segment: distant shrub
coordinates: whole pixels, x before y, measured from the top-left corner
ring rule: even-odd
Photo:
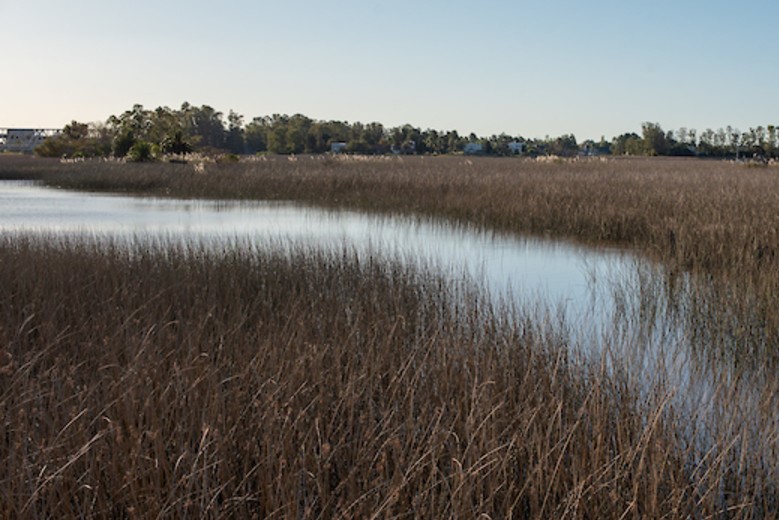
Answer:
[[[124,157],[129,153],[136,143],[136,140],[132,131],[128,130],[122,132],[115,137],[112,146],[114,156],[119,158]]]
[[[56,158],[67,156],[73,153],[73,145],[63,136],[55,136],[47,139],[41,144],[35,148],[34,153],[39,156],[44,157],[58,157]]]
[[[144,141],[136,141],[130,149],[127,155],[127,159],[132,162],[144,162],[153,160],[154,156],[153,151],[153,146],[151,143]]]
[[[240,160],[239,156],[235,154],[231,153],[227,154],[224,154],[217,157],[216,160],[217,163],[238,163]]]

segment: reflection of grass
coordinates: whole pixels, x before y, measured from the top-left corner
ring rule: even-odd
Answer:
[[[349,253],[265,253],[137,246],[128,253],[113,247],[40,242],[17,238],[0,240],[0,418],[0,517],[96,516],[355,517],[406,515],[429,518],[519,517],[705,516],[733,506],[732,513],[776,511],[775,454],[762,445],[775,442],[778,429],[751,431],[760,422],[719,424],[704,452],[677,433],[689,418],[674,410],[668,388],[659,387],[655,396],[639,397],[617,366],[613,373],[571,362],[560,331],[529,316],[506,326],[505,316],[456,295],[425,273],[387,261],[359,261]]]

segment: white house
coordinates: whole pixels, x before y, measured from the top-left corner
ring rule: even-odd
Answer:
[[[330,146],[330,149],[331,153],[341,153],[345,151],[347,146],[347,142],[332,142]]]
[[[511,154],[513,154],[518,155],[523,153],[524,149],[524,145],[525,143],[517,141],[513,141],[508,143],[507,144],[508,149]]]
[[[483,145],[480,143],[466,143],[463,149],[463,151],[466,155],[470,155],[479,154],[483,152]]]
[[[60,130],[52,129],[20,129],[11,128],[7,129],[0,129],[0,151],[25,152],[30,152],[47,138],[60,133]]]

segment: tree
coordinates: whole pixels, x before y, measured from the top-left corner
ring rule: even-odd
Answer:
[[[200,107],[192,107],[188,110],[189,114],[187,119],[191,125],[191,131],[194,136],[198,136],[200,141],[199,145],[216,149],[220,149],[224,147],[225,143],[225,130],[224,123],[222,119],[222,113],[215,110],[206,104]]]
[[[253,154],[267,150],[267,138],[266,136],[267,130],[266,118],[260,117],[255,117],[251,122],[247,124],[244,131],[245,143],[248,152]]]
[[[86,139],[89,134],[89,126],[85,123],[81,123],[74,120],[72,122],[64,127],[62,132],[65,137],[76,140],[82,139]]]
[[[228,118],[228,129],[225,144],[228,150],[232,153],[237,154],[241,154],[245,153],[245,144],[243,124],[243,117],[232,110],[229,111]]]
[[[462,151],[464,145],[464,141],[455,129],[446,133],[445,139],[446,143],[446,149],[444,153],[453,153],[458,151]]]
[[[741,138],[741,133],[738,129],[728,125],[726,129],[728,141],[731,151],[735,156],[738,160],[740,150]]]
[[[286,153],[297,154],[312,150],[307,150],[307,139],[310,128],[313,121],[309,118],[300,114],[295,114],[287,121],[286,140]]]
[[[775,157],[777,148],[777,128],[773,125],[767,125],[767,135],[766,152],[769,157]]]
[[[114,156],[118,158],[125,157],[136,142],[135,132],[130,128],[122,128],[118,134],[115,137],[113,141],[112,151]]]
[[[289,121],[288,116],[284,115],[274,114],[268,121],[268,130],[266,134],[267,144],[268,151],[278,154],[283,154],[287,153],[287,128]]]
[[[126,157],[133,162],[145,162],[153,159],[152,148],[152,144],[146,141],[138,141],[133,144]]]
[[[578,151],[578,147],[576,139],[573,134],[566,134],[554,139],[547,139],[547,152],[552,155],[563,156],[570,156],[575,155]]]
[[[660,125],[656,123],[646,122],[642,124],[642,137],[644,152],[647,155],[665,155],[668,153],[669,145],[668,140]]]
[[[184,139],[183,132],[180,130],[176,130],[172,136],[168,136],[162,141],[161,146],[163,152],[178,155],[185,157],[187,153],[192,153],[192,145]]]
[[[381,144],[385,137],[385,132],[384,127],[381,123],[375,122],[371,122],[364,127],[363,132],[363,138],[368,145],[372,146],[376,146]]]
[[[611,150],[613,155],[638,155],[643,153],[643,143],[641,137],[635,133],[626,133],[613,138],[612,141]]]
[[[680,127],[678,131],[676,133],[678,141],[682,144],[686,144],[689,136],[688,131],[686,127]]]

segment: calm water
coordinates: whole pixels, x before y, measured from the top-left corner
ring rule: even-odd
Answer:
[[[580,345],[583,356],[616,361],[649,396],[655,387],[675,389],[675,401],[700,416],[719,413],[721,403],[714,398],[713,390],[722,376],[693,368],[684,320],[669,319],[661,275],[657,268],[624,251],[587,248],[557,241],[522,238],[468,229],[437,221],[397,217],[378,217],[350,211],[326,211],[289,203],[177,200],[89,194],[49,189],[31,183],[0,181],[0,233],[52,234],[143,239],[190,240],[212,244],[251,243],[265,248],[299,244],[325,248],[352,247],[356,253],[406,259],[437,269],[457,284],[465,278],[486,287],[496,302],[509,300],[534,312],[533,316],[564,317],[569,340]],[[742,404],[759,402],[749,396],[758,389],[744,384]]]
[[[340,249],[346,246],[361,254],[397,258],[436,269],[456,284],[466,280],[485,288],[495,303],[509,302],[541,319],[549,319],[566,330],[571,349],[588,356],[603,354],[604,347],[612,359],[629,360],[638,380],[654,379],[660,366],[683,386],[687,380],[685,349],[676,347],[684,339],[684,330],[666,320],[663,312],[641,324],[631,321],[635,316],[646,316],[642,285],[655,280],[644,262],[624,250],[587,248],[559,241],[522,238],[465,228],[439,221],[369,215],[350,211],[329,211],[288,203],[245,201],[215,201],[144,198],[75,192],[46,188],[29,182],[0,182],[0,233],[30,233],[127,238],[195,241],[209,244],[250,243],[259,247],[283,247],[290,245]]]
[[[413,259],[437,267],[455,279],[466,276],[484,284],[495,298],[510,298],[526,304],[538,304],[566,315],[572,324],[589,323],[596,314],[601,321],[612,312],[614,304],[608,297],[608,281],[632,269],[635,259],[626,253],[608,249],[589,249],[561,242],[522,238],[466,229],[438,222],[406,218],[373,216],[349,211],[326,211],[289,203],[178,200],[91,194],[58,190],[21,182],[0,182],[0,232],[15,232],[75,235],[158,237],[214,241],[240,239],[272,243],[292,242],[324,247],[350,246],[360,252]]]

